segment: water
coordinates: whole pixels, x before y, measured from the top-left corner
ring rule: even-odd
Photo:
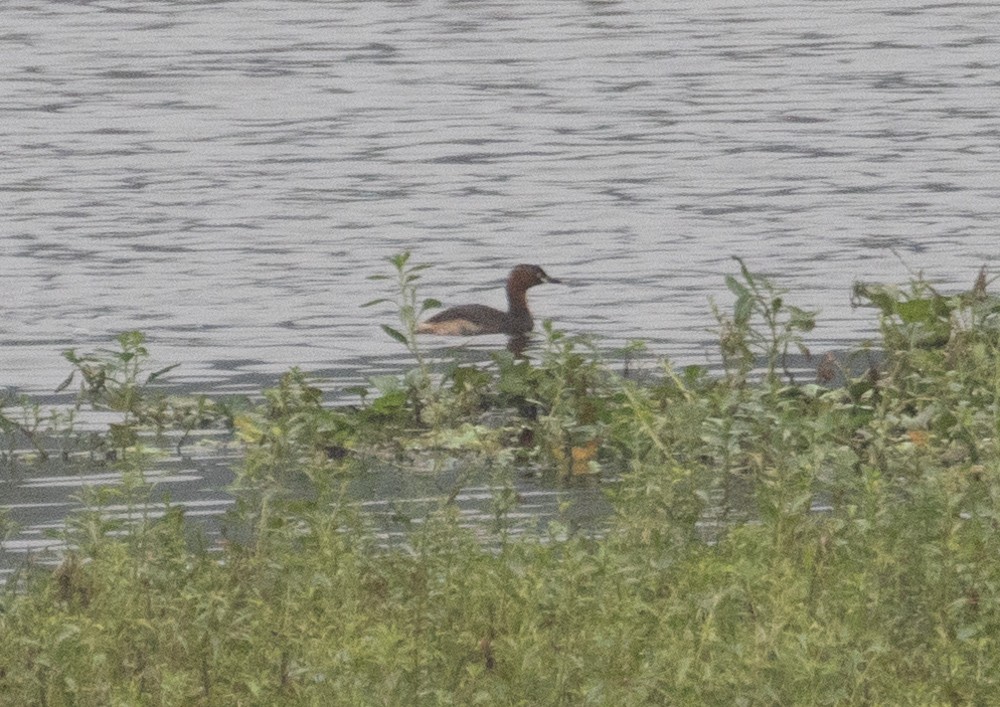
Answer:
[[[558,533],[600,533],[612,511],[602,484],[588,478],[567,486],[555,487],[519,473],[505,480],[486,470],[471,471],[452,464],[436,471],[401,469],[379,464],[366,473],[343,478],[330,477],[329,484],[347,483],[348,495],[364,512],[378,545],[398,548],[411,540],[407,534],[443,505],[446,496],[457,510],[459,523],[477,535],[486,547],[496,547],[502,534],[509,538],[547,533],[558,528]],[[20,525],[18,532],[0,545],[0,585],[9,577],[16,566],[29,557],[40,564],[54,564],[66,548],[63,533],[67,516],[95,506],[96,500],[87,494],[98,489],[114,489],[124,494],[120,473],[107,465],[94,463],[93,468],[82,473],[57,462],[35,468],[31,475],[0,479],[0,495],[9,520]],[[235,508],[235,498],[226,491],[232,480],[231,466],[239,460],[239,450],[213,444],[209,435],[198,444],[187,447],[183,455],[161,461],[143,475],[152,488],[148,503],[130,502],[123,496],[105,499],[100,509],[103,519],[126,522],[163,517],[169,506],[182,505],[186,519],[197,520],[209,546],[216,546],[223,537],[240,538],[239,528],[225,514]],[[505,493],[514,494],[517,500],[499,518],[495,506]]]
[[[711,352],[708,296],[727,302],[722,276],[735,271],[734,254],[793,289],[792,302],[823,309],[810,344],[815,350],[846,347],[872,333],[873,313],[849,307],[853,280],[901,281],[922,268],[945,289],[970,286],[980,265],[992,263],[1000,212],[999,5],[972,1],[877,9],[861,0],[740,3],[462,1],[54,2],[14,0],[5,4],[0,32],[0,140],[5,168],[0,173],[0,290],[5,310],[0,332],[0,385],[32,393],[49,393],[68,372],[60,350],[104,346],[120,330],[145,330],[159,363],[182,362],[175,383],[212,393],[257,390],[293,364],[320,375],[330,395],[372,373],[395,372],[407,363],[405,353],[376,327],[392,313],[359,308],[385,290],[365,277],[389,270],[383,259],[406,248],[437,267],[426,274],[422,295],[502,305],[502,276],[516,262],[535,262],[570,284],[532,290],[535,313],[567,331],[593,333],[610,347],[638,337],[679,363],[704,362]]]
[[[427,276],[425,293],[453,303],[474,299],[501,305],[500,283],[510,264],[532,260],[573,284],[533,291],[534,309],[567,330],[591,332],[615,342],[647,337],[657,353],[699,361],[708,347],[708,295],[722,295],[734,254],[792,287],[799,302],[824,309],[813,345],[851,341],[870,332],[871,313],[852,311],[847,296],[853,279],[902,280],[908,264],[951,286],[972,284],[977,267],[992,260],[1000,202],[1000,110],[996,101],[1000,9],[991,3],[956,3],[877,11],[864,2],[675,3],[648,2],[365,2],[198,2],[8,3],[4,10],[0,104],[4,167],[0,180],[4,322],[0,336],[4,385],[49,391],[67,372],[58,352],[68,346],[101,345],[121,329],[142,328],[164,362],[184,362],[175,376],[210,388],[247,373],[271,376],[293,364],[345,379],[397,366],[403,354],[359,305],[380,293],[365,276],[387,270],[383,258],[405,248],[440,266]]]

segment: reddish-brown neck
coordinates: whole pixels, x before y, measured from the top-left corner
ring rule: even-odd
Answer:
[[[528,311],[526,296],[527,289],[536,283],[533,278],[527,278],[521,273],[515,271],[509,276],[506,287],[509,311],[512,313],[519,313]]]

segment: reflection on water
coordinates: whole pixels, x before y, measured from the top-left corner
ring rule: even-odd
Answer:
[[[9,520],[16,524],[17,532],[3,543],[0,555],[0,580],[7,576],[13,567],[28,558],[41,563],[57,561],[60,552],[65,548],[63,537],[66,517],[96,505],[96,499],[87,493],[100,489],[123,489],[122,473],[99,461],[67,463],[54,460],[23,467],[5,468],[0,481],[0,508],[5,509]],[[232,481],[231,465],[237,460],[234,452],[221,450],[158,460],[144,473],[144,478],[152,487],[150,503],[140,508],[128,505],[122,496],[105,500],[100,506],[102,518],[127,521],[139,518],[159,519],[165,512],[168,504],[182,504],[186,517],[199,520],[210,540],[218,536],[222,515],[235,503],[225,490]]]
[[[567,485],[517,473],[504,479],[453,465],[431,473],[378,465],[346,479],[349,500],[364,510],[378,542],[388,547],[408,543],[408,533],[447,503],[457,508],[460,524],[476,533],[487,547],[497,544],[501,536],[512,538],[529,533],[546,533],[551,522],[557,522],[562,532],[600,533],[612,513],[602,485],[593,480]],[[185,517],[198,521],[210,547],[228,535],[226,512],[234,508],[232,465],[237,462],[237,454],[223,447],[211,452],[159,461],[143,476],[152,487],[150,502],[137,507],[117,500],[97,505],[86,501],[87,489],[122,488],[122,475],[116,471],[73,471],[69,465],[50,463],[33,470],[30,476],[0,480],[1,507],[19,527],[14,536],[3,542],[0,554],[0,585],[21,562],[56,563],[66,547],[63,536],[66,517],[88,508],[99,508],[102,518],[111,521],[154,520],[163,516],[171,504],[183,506]],[[335,477],[329,483],[341,483]]]
[[[25,0],[3,7],[0,102],[4,165],[0,180],[0,297],[0,386],[47,394],[68,372],[59,351],[106,345],[118,331],[144,329],[160,362],[184,364],[172,374],[177,386],[213,393],[257,391],[293,364],[318,374],[331,394],[372,375],[407,367],[405,351],[378,330],[393,314],[359,308],[384,292],[366,276],[388,271],[384,258],[405,248],[438,267],[424,273],[422,296],[500,305],[502,276],[517,262],[536,262],[571,282],[534,300],[535,313],[568,331],[595,334],[610,348],[637,338],[650,340],[650,353],[697,364],[711,356],[707,297],[727,299],[722,276],[735,272],[732,254],[791,288],[795,305],[822,310],[811,348],[842,348],[872,333],[872,313],[850,309],[852,280],[899,281],[920,268],[946,288],[967,285],[994,255],[1000,203],[1000,104],[994,98],[1000,54],[1000,5],[966,2],[886,8],[855,0],[806,4],[775,0],[755,3],[569,2],[322,2],[281,0],[247,5],[199,1],[60,3]],[[458,342],[476,357],[503,342]],[[194,486],[184,500],[212,497]]]

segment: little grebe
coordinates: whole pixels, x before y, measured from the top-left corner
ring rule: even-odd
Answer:
[[[417,326],[416,332],[443,335],[468,335],[495,334],[522,335],[532,330],[533,320],[527,305],[526,290],[541,283],[558,283],[562,281],[549,277],[539,266],[522,264],[512,269],[507,279],[506,288],[509,308],[507,312],[480,304],[461,305],[444,310]]]

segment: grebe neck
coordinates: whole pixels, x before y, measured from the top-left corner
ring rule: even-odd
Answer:
[[[526,297],[526,291],[522,290],[515,290],[509,288],[507,292],[508,305],[508,309],[511,314],[517,314],[528,313],[528,309]]]

